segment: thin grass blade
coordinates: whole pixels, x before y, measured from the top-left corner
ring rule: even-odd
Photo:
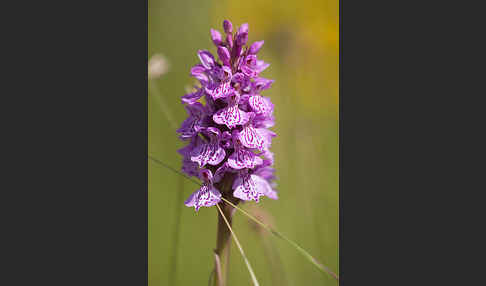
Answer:
[[[259,286],[259,284],[251,266],[241,246],[237,237],[233,231],[227,219],[219,206],[220,205],[216,205],[227,226],[230,231],[235,242],[245,262],[249,272],[252,279],[252,281],[255,286]]]

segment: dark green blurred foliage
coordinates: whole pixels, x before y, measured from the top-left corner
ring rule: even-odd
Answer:
[[[216,54],[210,38],[209,28],[222,30],[221,23],[226,18],[238,26],[247,21],[250,27],[249,41],[265,40],[265,44],[259,54],[260,58],[272,65],[261,75],[276,80],[272,88],[261,95],[270,96],[275,106],[276,126],[272,129],[278,134],[271,148],[275,153],[275,164],[280,199],[276,201],[265,198],[259,203],[247,203],[242,207],[253,210],[263,209],[272,217],[276,228],[300,245],[335,272],[339,273],[338,160],[338,1],[279,1],[233,1],[226,3],[215,1],[177,1],[149,0],[149,22],[148,55],[162,53],[169,63],[169,71],[150,83],[148,96],[149,154],[178,169],[181,165],[181,156],[175,151],[184,145],[178,138],[162,108],[166,108],[178,126],[187,117],[179,97],[195,82],[189,75],[190,67],[198,62],[196,50],[207,49]],[[215,247],[217,208],[203,208],[197,213],[183,205],[183,201],[198,187],[149,159],[149,243],[149,286],[168,285],[172,276],[175,285],[206,285],[214,264],[212,251]],[[336,281],[320,272],[289,245],[256,229],[245,216],[237,212],[234,219],[234,230],[238,236],[261,285],[338,285]],[[233,244],[228,285],[250,285],[250,277],[239,252]],[[180,217],[180,228],[177,244],[174,240],[175,221],[179,211]],[[176,271],[172,267],[174,246],[177,246]]]

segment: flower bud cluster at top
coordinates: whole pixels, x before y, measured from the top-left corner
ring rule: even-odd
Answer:
[[[248,46],[248,24],[242,24],[236,32],[231,22],[226,19],[223,23],[224,37],[219,31],[211,29],[211,38],[217,49],[219,61],[207,50],[198,50],[198,56],[201,63],[191,68],[191,75],[197,79],[200,84],[195,91],[182,96],[182,101],[189,116],[177,131],[181,139],[189,144],[178,151],[183,157],[182,171],[188,175],[199,177],[203,183],[200,189],[196,191],[186,200],[185,205],[189,207],[195,207],[196,211],[202,206],[209,207],[220,202],[222,194],[214,185],[231,176],[231,189],[233,197],[246,201],[253,200],[258,202],[260,197],[265,196],[277,200],[277,193],[274,189],[273,153],[269,150],[272,139],[276,134],[268,129],[274,125],[273,111],[274,107],[269,98],[261,96],[262,91],[271,87],[273,81],[259,76],[270,64],[258,59],[257,55],[264,42],[259,40]],[[204,96],[205,105],[198,101]]]

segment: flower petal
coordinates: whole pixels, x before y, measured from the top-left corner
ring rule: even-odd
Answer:
[[[191,153],[191,161],[197,162],[201,168],[207,164],[214,165],[219,164],[225,158],[226,154],[224,149],[217,144],[208,143],[201,145],[197,146]]]
[[[259,50],[260,50],[264,43],[263,39],[262,41],[258,41],[253,43],[250,47],[249,52],[251,54],[257,54]]]
[[[201,84],[205,85],[209,82],[209,78],[208,77],[205,73],[206,69],[203,65],[199,64],[198,64],[191,68],[191,76],[192,76],[199,80]]]
[[[257,60],[256,69],[254,70],[258,73],[259,73],[265,70],[270,64],[268,63],[266,63],[262,60]]]
[[[262,193],[266,196],[270,198],[275,200],[278,199],[278,195],[276,191],[274,191],[268,182],[268,181],[259,176],[252,174],[254,175],[251,175],[252,178],[257,187],[257,190]]]
[[[192,116],[190,116],[184,120],[180,128],[175,131],[181,135],[179,137],[184,140],[187,139],[192,138],[196,133],[194,126],[197,120],[198,119]]]
[[[204,94],[203,89],[200,89],[192,93],[185,94],[181,99],[183,103],[192,104],[196,103]]]
[[[181,167],[182,172],[188,175],[189,176],[197,176],[199,168],[198,169],[198,164],[192,161],[191,161],[189,156],[185,156],[184,158],[183,156],[182,169]]]
[[[265,79],[267,78],[257,77],[252,83],[252,87],[255,93],[257,93],[266,89],[270,88],[274,81],[275,80]]]
[[[272,108],[267,99],[259,95],[253,95],[248,99],[249,104],[254,112],[258,114],[269,114]]]
[[[196,197],[198,192],[200,191],[198,190],[194,192],[193,192],[184,203],[187,207],[191,207],[195,205],[196,201]]]
[[[256,129],[259,135],[260,134],[264,139],[264,147],[268,149],[271,145],[273,137],[276,137],[276,133],[268,129],[264,128],[258,128]],[[262,150],[261,148],[260,150]]]
[[[228,160],[228,164],[231,168],[236,169],[240,169],[247,168],[251,169],[263,163],[263,160],[252,152],[244,149],[242,148],[237,148],[234,153],[229,156]]]
[[[238,176],[235,180],[233,184],[233,196],[241,199],[246,201],[253,200],[258,202],[260,197],[265,194],[260,190],[260,185],[255,182],[254,179],[255,175],[246,175],[248,174],[242,176]]]
[[[209,51],[205,50],[199,50],[198,52],[198,56],[202,64],[206,69],[210,69],[215,65],[215,61],[213,56]]]
[[[208,94],[215,100],[219,98],[225,98],[233,94],[235,90],[231,87],[230,82],[223,82],[218,84],[213,84],[210,88],[209,86],[205,89]]]
[[[254,128],[250,125],[246,125],[240,133],[239,131],[238,137],[243,146],[253,149],[258,149],[262,152],[266,144],[266,139],[258,130]]]
[[[185,202],[186,206],[190,207],[194,206],[197,212],[201,206],[208,207],[215,205],[221,201],[221,195],[219,191],[215,188],[213,186],[203,185],[199,190],[194,192]]]
[[[225,125],[229,128],[231,129],[238,125],[242,125],[247,123],[249,119],[249,115],[245,112],[239,109],[237,105],[233,105],[222,109],[217,112],[213,115],[213,121],[217,123],[218,124]]]

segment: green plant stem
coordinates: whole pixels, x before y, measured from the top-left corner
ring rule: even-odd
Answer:
[[[219,205],[216,205],[220,214],[221,214],[230,232],[243,258],[248,270],[252,280],[254,286],[259,286],[259,285],[258,281],[250,264],[239,241],[236,235],[232,229],[229,223]]]
[[[219,205],[222,212],[218,212],[217,238],[217,242],[216,246],[215,253],[219,258],[219,265],[215,264],[215,268],[219,266],[220,272],[220,276],[216,275],[215,278],[215,286],[226,286],[227,282],[229,263],[230,252],[231,244],[231,232],[226,224],[225,220],[220,213],[223,213],[227,220],[229,225],[232,226],[232,220],[233,208],[231,205],[221,202]]]

